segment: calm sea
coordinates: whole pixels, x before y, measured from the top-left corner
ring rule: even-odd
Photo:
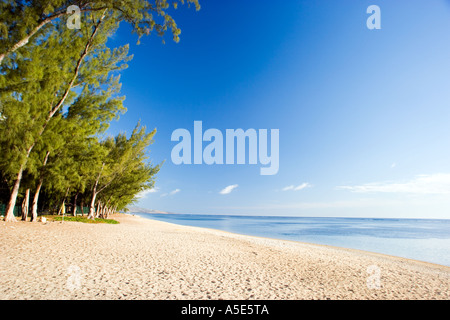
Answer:
[[[213,215],[179,214],[159,214],[133,213],[142,217],[183,225],[216,229],[240,234],[329,245],[375,252],[450,266],[450,220],[426,219],[394,219],[299,217],[259,216]]]

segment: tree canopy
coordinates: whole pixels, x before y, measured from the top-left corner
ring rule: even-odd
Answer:
[[[38,207],[56,211],[68,201],[73,204],[75,214],[77,202],[90,203],[89,217],[115,209],[122,209],[135,200],[139,192],[152,187],[160,165],[154,165],[149,161],[147,148],[153,141],[155,130],[147,133],[145,127],[138,123],[129,138],[124,132],[115,137],[99,138],[107,129],[110,122],[125,111],[124,97],[120,95],[120,73],[131,59],[128,45],[116,48],[108,48],[107,41],[117,30],[122,21],[131,24],[134,32],[140,37],[153,32],[162,37],[170,29],[174,41],[179,41],[180,30],[168,12],[171,7],[176,9],[179,4],[193,4],[198,11],[200,7],[196,0],[170,2],[163,0],[146,1],[140,0],[70,1],[57,0],[41,1],[0,1],[0,134],[0,202],[7,202],[5,221],[14,221],[13,212],[17,199],[32,190],[33,208],[33,218],[37,217],[38,199],[43,199]],[[79,10],[81,23],[80,28],[69,28],[67,22],[73,13],[73,6]]]

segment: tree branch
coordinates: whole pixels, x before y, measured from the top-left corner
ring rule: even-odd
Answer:
[[[69,14],[67,11],[60,11],[47,17],[40,22],[36,27],[31,30],[29,34],[17,42],[11,47],[4,52],[0,54],[0,65],[4,58],[8,55],[27,44],[32,37],[47,24],[56,19]],[[108,8],[106,7],[101,7],[99,8],[86,8],[80,9],[80,12],[99,11]]]
[[[82,62],[87,55],[94,39],[102,22],[104,18],[106,13],[106,9],[105,9],[99,21],[95,27],[93,32],[86,45],[82,54],[78,60],[77,63],[76,67],[74,71],[74,74],[60,101],[55,105],[50,112],[49,117],[50,119],[56,113],[63,104],[69,93],[72,88],[75,81],[78,76],[79,71]]]

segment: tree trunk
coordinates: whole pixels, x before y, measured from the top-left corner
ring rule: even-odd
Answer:
[[[94,213],[95,215],[95,199],[97,194],[96,194],[94,190],[92,197],[89,209],[88,219],[93,219],[95,218]]]
[[[81,214],[83,218],[84,216],[84,201],[82,200],[80,204],[81,206]]]
[[[102,206],[101,201],[98,201],[97,207],[96,214],[95,218],[98,218],[102,209]]]
[[[25,197],[22,204],[22,221],[26,221],[27,219],[28,214],[29,210],[29,203],[30,193],[30,189],[27,189],[25,195]]]
[[[97,195],[97,186],[101,176],[103,170],[105,165],[105,163],[102,163],[102,167],[96,180],[92,190],[92,197],[89,212],[88,219],[94,219],[95,207],[94,209],[95,203],[95,199]]]
[[[111,213],[112,215],[113,208],[108,208],[107,212],[106,210],[106,214],[105,218],[108,219],[110,215]]]
[[[38,200],[41,188],[43,183],[43,179],[41,178],[37,187],[33,200],[32,205],[32,209],[31,222],[33,222],[37,221],[37,220]]]
[[[79,193],[77,192],[75,195],[74,199],[73,208],[73,216],[76,217],[77,215],[77,198]]]
[[[19,189],[21,180],[22,179],[23,169],[23,164],[20,168],[11,193],[9,201],[6,208],[5,219],[6,222],[12,222],[16,221],[15,217],[14,216],[14,209]]]
[[[32,208],[31,222],[33,222],[37,221],[38,200],[43,181],[43,177],[41,176],[33,199]],[[43,168],[46,166],[48,159],[50,151],[47,151],[46,155],[43,162]]]

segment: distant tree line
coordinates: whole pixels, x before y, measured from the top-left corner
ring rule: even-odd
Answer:
[[[88,206],[90,219],[96,215],[107,216],[111,211],[123,209],[134,201],[139,192],[153,187],[155,176],[161,166],[149,163],[147,147],[152,143],[156,131],[146,132],[146,128],[138,123],[129,137],[123,132],[114,137],[101,138],[111,122],[125,112],[124,97],[120,95],[120,73],[131,59],[128,45],[116,48],[108,48],[107,41],[117,30],[121,21],[129,22],[139,37],[155,32],[162,37],[169,28],[176,42],[181,32],[168,12],[184,1],[158,1],[128,0],[80,1],[48,0],[44,1],[0,1],[0,201],[6,204],[5,221],[15,221],[13,211],[19,199],[22,205],[22,213],[25,220],[30,210],[32,222],[36,220],[38,211],[44,209],[58,213],[67,203],[76,210],[77,206]],[[71,15],[70,6],[78,7],[82,24],[79,29],[68,27],[67,20]],[[186,0],[187,4],[193,4],[199,9],[198,1]]]

